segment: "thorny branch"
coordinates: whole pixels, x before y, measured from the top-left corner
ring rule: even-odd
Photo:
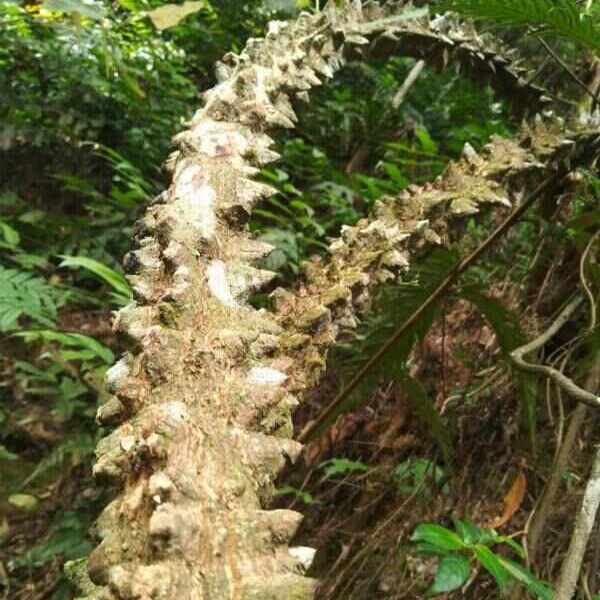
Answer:
[[[333,400],[319,416],[316,420],[309,424],[307,428],[301,433],[298,439],[302,442],[308,441],[321,431],[324,425],[361,382],[389,351],[393,348],[412,326],[416,324],[425,312],[449,291],[458,278],[511,229],[537,200],[556,185],[561,183],[565,178],[565,174],[556,174],[542,183],[479,247],[457,265],[419,308],[382,346],[348,384]]]

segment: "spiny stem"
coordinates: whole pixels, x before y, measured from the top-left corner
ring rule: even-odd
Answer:
[[[327,422],[340,406],[387,353],[390,349],[394,347],[407,331],[418,322],[422,315],[444,295],[464,272],[471,266],[492,246],[508,232],[540,197],[556,184],[562,183],[566,176],[562,173],[556,173],[538,186],[520,206],[477,248],[468,256],[455,266],[442,282],[413,314],[383,345],[369,360],[344,389],[342,389],[316,420],[308,424],[298,437],[299,442],[306,442],[312,439],[323,430]]]

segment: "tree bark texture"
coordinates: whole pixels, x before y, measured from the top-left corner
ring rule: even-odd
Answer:
[[[252,179],[261,166],[277,159],[267,132],[277,126],[293,127],[296,118],[290,99],[308,100],[308,90],[333,75],[347,59],[400,53],[422,58],[440,68],[453,62],[481,81],[488,81],[511,100],[516,115],[523,116],[546,105],[543,90],[526,84],[526,74],[497,43],[448,17],[411,19],[397,6],[356,3],[315,15],[303,14],[294,22],[272,22],[264,39],[251,39],[240,55],[228,54],[217,67],[220,83],[205,94],[205,102],[184,132],[175,137],[176,150],[167,163],[173,175],[171,186],[151,204],[136,228],[136,247],[124,258],[136,301],[118,312],[114,328],[127,338],[130,350],[108,371],[106,385],[112,396],[98,411],[99,423],[117,426],[98,446],[94,475],[113,483],[118,491],[94,527],[99,543],[86,562],[69,564],[68,570],[89,600],[308,600],[314,598],[315,580],[305,576],[313,550],[288,547],[303,517],[290,510],[266,510],[275,478],[285,463],[298,457],[302,445],[292,440],[291,414],[306,389],[322,375],[328,350],[343,329],[355,327],[357,314],[367,309],[371,290],[381,282],[398,279],[421,250],[438,243],[452,223],[478,211],[482,205],[517,203],[522,194],[554,171],[556,162],[597,152],[597,132],[566,133],[563,125],[532,124],[514,141],[494,139],[481,156],[469,151],[435,182],[378,203],[373,217],[348,228],[331,244],[329,261],[307,261],[297,287],[273,292],[273,310],[251,308],[247,298],[273,279],[273,274],[255,266],[271,249],[250,236],[246,224],[253,206],[273,190]]]

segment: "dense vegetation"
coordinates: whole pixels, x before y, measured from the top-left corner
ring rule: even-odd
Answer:
[[[292,17],[300,8],[319,10],[312,2],[205,0],[165,6],[154,0],[48,0],[43,3],[0,0],[0,591],[10,598],[73,598],[74,589],[63,573],[64,562],[86,556],[92,547],[88,531],[112,491],[91,478],[94,448],[107,431],[95,422],[96,409],[106,396],[102,378],[124,347],[111,328],[111,311],[130,302],[132,293],[121,266],[143,207],[168,183],[162,165],[170,151],[170,141],[201,104],[201,93],[216,83],[213,64],[228,51],[240,51],[249,37],[262,35],[268,19]],[[600,276],[598,248],[600,177],[588,167],[574,173],[572,185],[552,204],[535,208],[443,297],[366,377],[328,423],[328,430],[309,446],[304,464],[281,480],[277,503],[306,510],[302,539],[320,549],[316,566],[324,598],[416,598],[464,589],[464,597],[491,598],[518,583],[532,597],[550,598],[566,551],[598,437],[598,409],[584,413],[552,380],[516,369],[509,353],[542,333],[571,301],[574,289],[581,285],[588,301],[538,353],[538,362],[551,365],[597,395],[600,376],[596,306]],[[277,272],[280,286],[296,280],[309,256],[326,255],[331,239],[372,212],[377,202],[415,185],[433,181],[463,152],[480,151],[493,135],[513,137],[521,126],[511,115],[509,101],[453,69],[436,72],[410,58],[396,56],[384,61],[352,62],[298,110],[300,126],[277,137],[279,160],[257,176],[278,190],[254,211],[249,230],[275,247],[263,266]],[[597,125],[600,83],[598,3],[542,0],[455,1],[443,5],[478,19],[521,51],[559,107]],[[296,414],[298,432],[324,407],[468,253],[478,246],[498,223],[498,214],[469,218],[436,252],[426,255],[402,285],[382,286],[367,318],[334,349],[326,377]],[[554,472],[563,486],[563,505],[545,515],[536,549],[526,543],[532,514]],[[600,536],[596,533],[580,577],[578,598],[600,598]],[[400,102],[396,97],[409,73],[418,77]],[[270,302],[266,293],[252,299],[258,307]]]

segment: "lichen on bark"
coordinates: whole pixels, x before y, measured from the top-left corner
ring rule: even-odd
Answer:
[[[99,410],[98,421],[118,427],[98,445],[94,475],[113,482],[119,490],[94,527],[100,542],[87,561],[88,580],[78,564],[70,569],[89,599],[269,600],[314,598],[315,581],[305,576],[312,550],[289,548],[302,516],[289,510],[265,510],[275,478],[287,461],[295,461],[302,447],[291,439],[290,415],[303,393],[323,372],[327,351],[342,328],[356,325],[356,313],[367,308],[372,286],[400,276],[420,246],[437,243],[449,219],[476,212],[483,203],[504,204],[518,200],[516,192],[552,169],[552,160],[592,142],[582,134],[565,147],[564,134],[541,125],[526,131],[520,141],[494,140],[482,157],[470,152],[436,182],[378,204],[374,217],[348,229],[332,244],[329,262],[306,262],[302,281],[296,289],[274,291],[272,311],[252,309],[247,298],[272,280],[273,274],[255,266],[271,249],[250,236],[245,225],[253,206],[273,191],[252,179],[261,166],[277,159],[268,130],[295,125],[292,96],[306,100],[308,90],[336,72],[348,57],[400,52],[424,57],[441,67],[453,61],[502,90],[510,89],[517,115],[545,104],[544,91],[529,84],[497,43],[449,17],[434,20],[409,18],[408,8],[391,4],[386,7],[354,1],[343,9],[332,7],[318,15],[303,14],[294,22],[272,22],[264,39],[251,39],[240,55],[228,54],[218,66],[220,83],[205,94],[205,104],[175,141],[177,149],[168,161],[173,184],[151,204],[136,226],[136,247],[124,259],[137,300],[117,313],[115,327],[128,341],[130,350],[109,371],[106,382],[111,398]]]

